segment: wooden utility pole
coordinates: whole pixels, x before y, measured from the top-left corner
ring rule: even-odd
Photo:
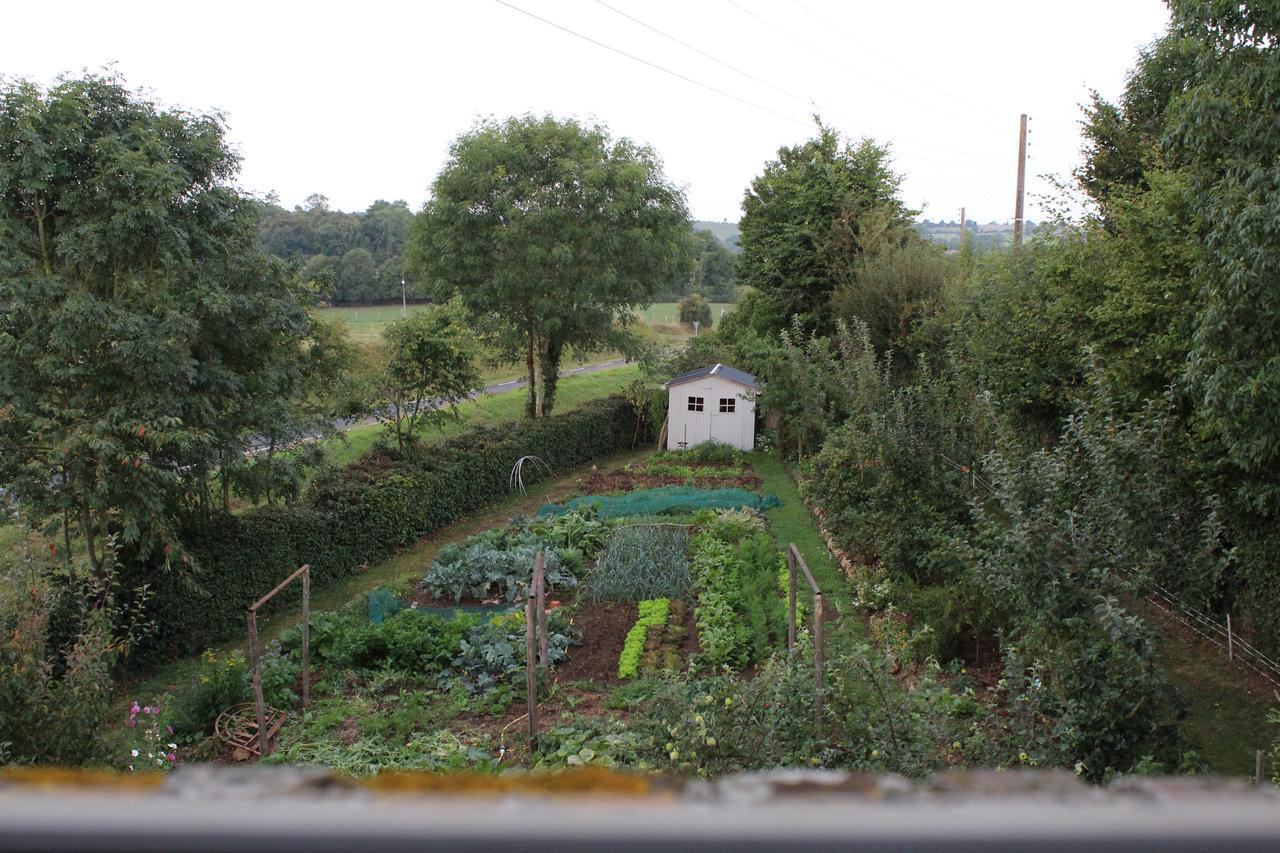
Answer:
[[[963,205],[960,210],[960,246],[963,247],[966,239],[966,210]]]
[[[1014,246],[1021,245],[1023,238],[1026,155],[1027,133],[1027,114],[1020,115],[1019,132],[1016,202],[1015,207],[1014,230]]]

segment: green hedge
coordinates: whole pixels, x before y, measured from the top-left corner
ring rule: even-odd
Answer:
[[[245,608],[302,564],[311,565],[313,591],[387,558],[394,552],[507,495],[512,467],[521,455],[538,455],[557,476],[580,464],[634,447],[637,422],[633,407],[623,397],[609,397],[564,415],[476,430],[405,456],[378,450],[317,480],[303,501],[284,507],[265,507],[237,515],[223,515],[190,530],[184,539],[197,560],[193,579],[149,569],[147,578],[153,587],[152,614],[158,627],[147,642],[146,656],[191,654],[217,642],[245,634]],[[272,602],[273,609],[297,606],[301,589],[296,584]],[[524,466],[523,473],[526,486],[545,478],[541,467]]]

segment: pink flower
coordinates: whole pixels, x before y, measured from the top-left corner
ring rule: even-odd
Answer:
[[[132,705],[130,712],[131,715],[136,715],[141,711],[141,707],[136,700]]]
[[[176,762],[176,752],[170,751],[166,756],[169,762]]]
[[[174,728],[170,725],[166,725],[167,733],[171,735],[174,733]]]

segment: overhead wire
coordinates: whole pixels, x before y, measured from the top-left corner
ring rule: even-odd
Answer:
[[[783,88],[695,46],[602,0],[594,0],[597,4],[637,25],[753,82],[766,87],[784,96],[813,108],[820,114],[830,115],[840,119],[865,133],[874,134],[871,129],[848,116],[836,111],[824,108],[812,98],[808,98]],[[910,158],[934,164],[967,169],[1005,169],[1007,165],[961,163],[911,154]],[[992,152],[970,152],[960,151],[905,137],[899,137],[907,144],[967,156],[991,157],[998,156]],[[683,79],[696,83],[686,76],[676,74]],[[703,88],[713,88],[703,84]],[[653,65],[645,60],[640,61]]]
[[[573,36],[698,87],[728,98],[742,104],[803,126],[808,126],[808,123],[768,107],[741,97],[668,68],[576,31],[503,0],[493,0],[498,4]]]

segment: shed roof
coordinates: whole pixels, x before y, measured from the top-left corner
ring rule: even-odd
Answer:
[[[690,371],[677,375],[661,387],[665,390],[671,387],[708,376],[714,376],[731,381],[752,389],[758,389],[759,385],[754,376],[738,369],[717,363],[715,365]]]

